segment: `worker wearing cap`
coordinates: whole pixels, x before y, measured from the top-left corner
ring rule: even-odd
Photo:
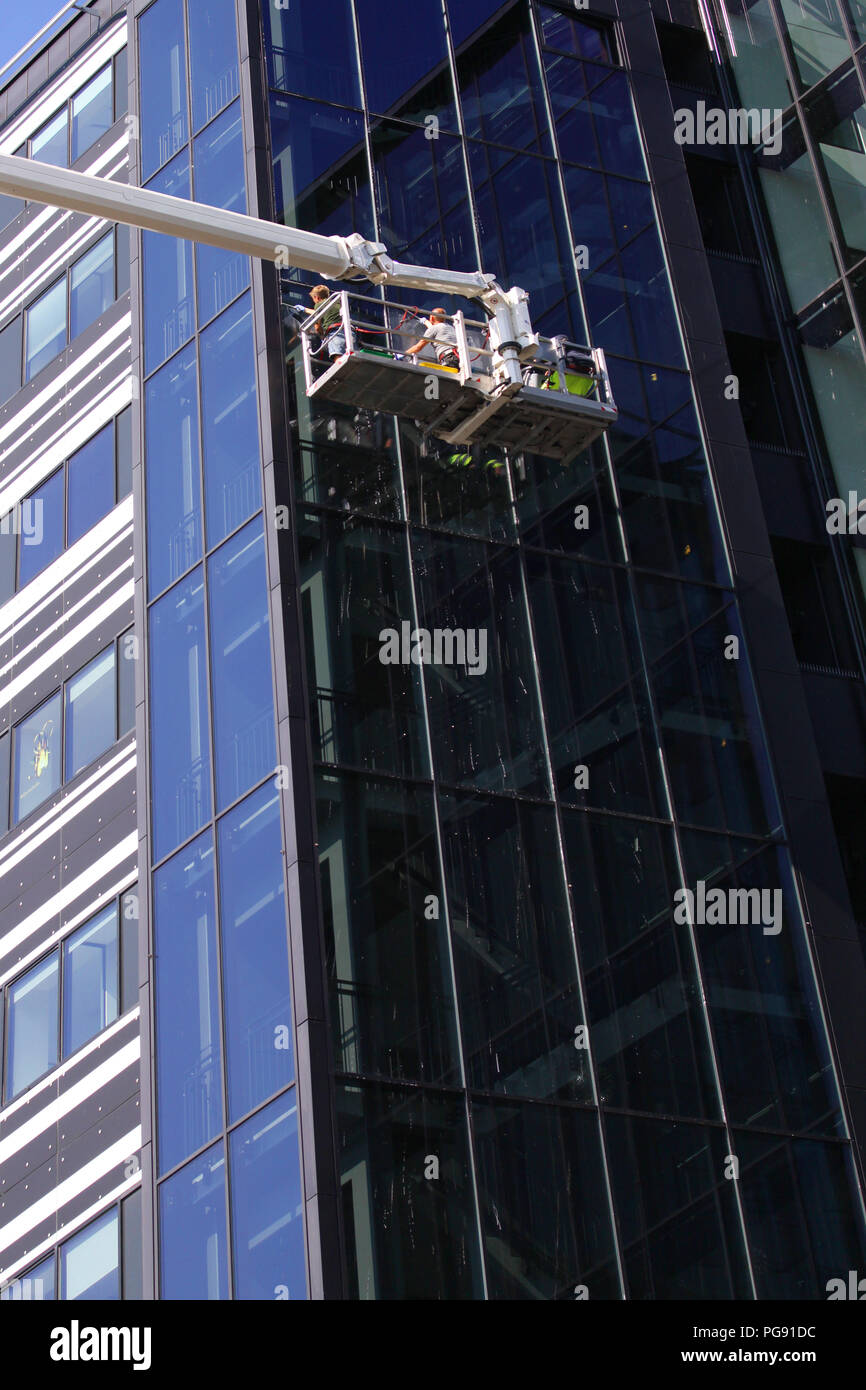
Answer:
[[[427,321],[427,330],[424,336],[407,349],[407,355],[417,356],[423,353],[427,355],[431,346],[440,365],[454,367],[459,366],[459,358],[456,349],[457,338],[453,326],[449,323],[444,308],[438,307],[431,311],[430,317]]]

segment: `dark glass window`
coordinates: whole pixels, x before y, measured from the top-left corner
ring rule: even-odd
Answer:
[[[19,587],[23,587],[63,552],[64,544],[64,474],[62,469],[50,477],[39,489],[22,502],[20,510]]]
[[[111,747],[117,737],[117,685],[115,648],[113,644],[66,684],[66,777],[67,781]]]
[[[660,21],[657,17],[655,23],[665,74],[671,83],[717,92],[718,86],[706,37],[701,29],[692,29]]]
[[[115,482],[114,423],[112,422],[69,459],[67,465],[67,545],[71,545],[112,509],[115,503]]]
[[[497,12],[502,9],[502,0],[448,0],[448,10],[450,27],[455,47],[458,47]]]
[[[60,1297],[64,1300],[120,1300],[119,1227],[118,1209],[115,1207],[98,1218],[60,1247]]]
[[[166,1181],[160,1189],[161,1298],[165,1300],[224,1300],[228,1298],[228,1259],[226,1225],[225,1162],[224,1148],[222,1141]]]
[[[115,277],[114,232],[110,232],[73,265],[70,278],[70,338],[74,339],[98,319],[115,299]]]
[[[686,167],[705,246],[710,251],[722,251],[744,256],[757,256],[758,250],[755,233],[742,179],[737,167],[689,152],[685,154]]]
[[[424,122],[431,114],[447,129],[458,130],[453,88],[447,54],[445,26],[440,0],[416,0],[411,6],[395,7],[390,0],[355,0],[365,77],[367,104],[371,111]]]
[[[65,276],[25,310],[26,338],[25,361],[25,381],[29,381],[65,347],[67,340],[67,280]]]
[[[109,130],[114,122],[114,109],[112,83],[112,67],[110,63],[73,97],[71,105],[71,123],[72,139],[71,158],[73,163],[102,135]]]
[[[305,1299],[306,1295],[305,1248],[302,1214],[303,1209],[298,1152],[298,1126],[296,1092],[292,1091],[234,1131],[231,1138],[232,1239],[234,1260],[234,1297],[243,1300]]]
[[[541,23],[542,42],[546,46],[598,62],[610,62],[615,61],[608,32],[567,15],[547,5],[538,4],[538,12]]]
[[[227,814],[219,826],[220,909],[225,1011],[226,1062],[230,1124],[289,1083],[294,1074],[292,1024],[279,795],[270,783]]]
[[[59,957],[55,952],[8,988],[7,999],[6,1099],[11,1100],[57,1064],[58,1058],[59,990]]]
[[[14,593],[16,589],[17,535],[19,511],[15,508],[0,520],[0,603],[5,603]]]
[[[22,334],[23,318],[20,314],[0,331],[0,406],[20,389],[22,382]]]
[[[215,1136],[222,1126],[222,1075],[217,968],[217,940],[212,836],[209,832],[157,871],[154,877],[154,904],[156,972],[158,1150],[160,1172],[171,1168]]]
[[[546,154],[551,152],[541,81],[532,33],[528,6],[513,6],[492,26],[486,29],[478,43],[464,50],[457,63],[466,134],[472,138]],[[519,195],[512,206],[517,210],[520,204]]]
[[[261,470],[251,301],[248,294],[227,311],[201,335],[202,433],[208,547],[213,547],[261,506]]]
[[[194,331],[193,247],[192,243],[145,230],[142,234],[144,343],[145,373],[149,374],[191,337]],[[181,198],[191,198],[191,189],[188,152],[184,151],[154,178],[148,186],[150,190]]]
[[[243,136],[240,103],[236,102],[206,129],[194,142],[194,195],[198,202],[242,213],[247,212]],[[196,246],[199,324],[209,321],[250,283],[249,257],[203,244]]]
[[[70,1055],[114,1021],[118,1015],[118,911],[116,902],[73,934],[64,942],[63,1011],[63,1056]]]
[[[330,0],[329,6],[307,5],[296,9],[278,8],[271,4],[262,6],[270,85],[279,89],[355,107],[361,105],[355,41],[350,0]]]
[[[839,580],[829,548],[774,537],[772,541],[773,556],[797,657],[800,662],[850,670],[856,669],[856,657]]]
[[[59,692],[15,728],[14,771],[14,821],[19,821],[56,792],[60,787],[62,778],[61,741],[62,703]]]
[[[68,163],[68,112],[66,107],[52,118],[30,139],[30,157],[39,162],[60,167],[66,167]]]
[[[389,121],[376,122],[372,132],[372,144],[376,199],[380,217],[380,233],[393,257],[418,263],[470,270],[477,268],[477,256],[472,228],[461,143],[445,133],[431,141],[420,128]]]
[[[238,47],[234,0],[208,0],[207,5],[190,0],[188,11],[193,130],[197,131],[239,94]]]
[[[347,235],[356,231],[371,239],[374,229],[363,119],[359,113],[289,97],[271,96],[271,135],[273,152],[276,219],[284,224],[327,235]]]
[[[739,393],[739,407],[748,438],[751,442],[795,450],[803,447],[803,439],[798,420],[798,401],[780,343],[744,334],[725,332],[725,340],[732,372],[737,378]]]
[[[150,659],[154,859],[161,859],[209,820],[212,808],[207,658],[205,640],[204,584],[200,568],[164,596],[150,612]]]
[[[195,347],[191,344],[169,362],[147,384],[145,394],[145,428],[147,509],[151,523],[148,527],[148,583],[151,596],[161,592],[201,557],[202,541],[200,478],[198,377]]]
[[[165,163],[185,144],[188,138],[186,52],[184,36],[184,0],[157,0],[139,19],[140,110],[145,114],[142,123],[142,176],[144,180]]]

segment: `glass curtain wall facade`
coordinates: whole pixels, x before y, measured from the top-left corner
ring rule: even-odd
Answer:
[[[564,468],[540,457],[448,447],[397,419],[306,400],[297,349],[287,335],[286,362],[321,885],[335,1070],[346,1294],[362,1298],[820,1298],[828,1278],[863,1259],[861,1212],[850,1145],[732,582],[730,563],[695,405],[641,140],[614,30],[538,0],[420,0],[410,7],[360,0],[282,10],[261,1],[270,104],[273,216],[311,231],[376,236],[399,259],[490,271],[529,290],[535,327],[604,347],[621,418],[605,439]],[[382,663],[383,633],[403,626],[485,633],[484,668]],[[709,888],[778,892],[780,929],[677,919],[674,894],[701,881]],[[434,301],[393,290],[412,328]],[[288,274],[286,299],[303,301],[316,277]]]

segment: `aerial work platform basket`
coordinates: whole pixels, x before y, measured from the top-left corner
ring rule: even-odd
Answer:
[[[563,461],[571,459],[601,435],[617,418],[602,350],[572,344],[564,338],[538,338],[535,347],[520,352],[520,380],[510,382],[498,368],[485,323],[465,318],[462,311],[446,317],[454,342],[450,353],[445,344],[428,342],[420,354],[408,355],[407,348],[426,336],[428,325],[416,310],[379,298],[341,291],[333,294],[299,323],[307,395],[363,409],[388,413],[417,421],[423,430],[456,445],[478,444],[543,455]]]

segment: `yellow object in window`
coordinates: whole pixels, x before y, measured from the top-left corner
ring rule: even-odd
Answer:
[[[53,727],[53,721],[49,720],[36,735],[34,739],[34,760],[35,774],[38,779],[48,769],[50,757],[49,740]]]

